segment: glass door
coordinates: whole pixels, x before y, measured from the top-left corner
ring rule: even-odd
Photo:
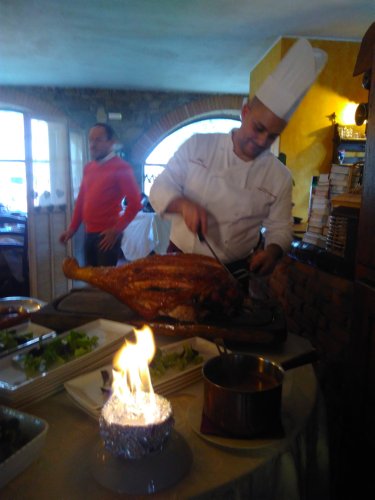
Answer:
[[[29,295],[48,301],[68,291],[69,283],[62,272],[62,261],[72,247],[59,244],[59,236],[65,229],[70,220],[73,197],[82,174],[84,143],[79,131],[69,137],[67,122],[63,119],[52,119],[33,115],[29,112],[24,112],[3,108],[0,112],[0,210],[27,215],[28,239],[28,254],[30,285]]]

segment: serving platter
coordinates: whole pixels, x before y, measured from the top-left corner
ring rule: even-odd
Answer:
[[[31,403],[44,398],[63,388],[63,383],[67,380],[85,372],[92,370],[107,363],[111,363],[114,354],[124,342],[125,337],[134,331],[131,325],[100,319],[74,328],[80,332],[85,332],[89,338],[96,336],[98,340],[97,346],[90,352],[31,378],[27,378],[25,372],[17,361],[17,355],[11,354],[0,359],[0,403],[7,404],[17,407],[24,407]],[[70,333],[71,329],[57,336],[62,338]],[[22,351],[24,353],[30,351],[32,346]],[[54,340],[49,338],[47,342]]]
[[[159,347],[164,353],[181,352],[184,346],[188,345],[198,352],[201,357],[201,361],[193,365],[189,365],[182,371],[175,369],[167,370],[165,374],[157,377],[152,377],[152,383],[155,392],[163,396],[167,396],[199,381],[202,377],[202,365],[209,359],[218,353],[215,344],[199,337],[195,337]],[[112,365],[106,365],[98,369],[75,378],[64,383],[64,387],[77,406],[94,418],[98,420],[102,408],[110,394],[102,391],[103,383],[102,370],[111,373]]]

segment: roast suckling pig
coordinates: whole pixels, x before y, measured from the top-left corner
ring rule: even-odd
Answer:
[[[182,321],[197,322],[212,315],[216,318],[232,315],[242,305],[242,291],[215,259],[207,256],[192,254],[168,254],[166,255],[153,255],[116,267],[80,267],[74,258],[66,258],[63,263],[63,271],[66,277],[84,281],[111,294],[145,319],[149,320],[162,317],[170,317]]]

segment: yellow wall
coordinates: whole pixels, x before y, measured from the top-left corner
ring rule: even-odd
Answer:
[[[337,116],[336,123],[342,123],[342,112],[346,104],[352,102],[359,103],[368,101],[368,92],[362,88],[362,76],[354,77],[352,75],[360,45],[360,43],[319,40],[310,40],[313,46],[325,50],[328,55],[328,62],[318,79],[305,96],[280,138],[280,150],[286,154],[288,166],[292,172],[295,184],[293,192],[293,201],[295,205],[293,215],[301,217],[306,221],[307,217],[311,180],[312,176],[328,172],[331,164],[333,149],[333,126],[328,116],[335,112]],[[250,78],[250,96],[254,94],[257,88],[295,41],[294,39],[285,38],[275,45],[251,73]]]

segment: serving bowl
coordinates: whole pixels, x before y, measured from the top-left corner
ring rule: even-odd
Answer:
[[[44,445],[49,426],[47,422],[40,418],[24,412],[5,406],[0,405],[0,422],[7,422],[14,418],[18,419],[19,425],[19,431],[24,438],[24,444],[8,457],[4,460],[0,462],[0,490],[6,484],[18,475],[34,462],[39,456]]]

